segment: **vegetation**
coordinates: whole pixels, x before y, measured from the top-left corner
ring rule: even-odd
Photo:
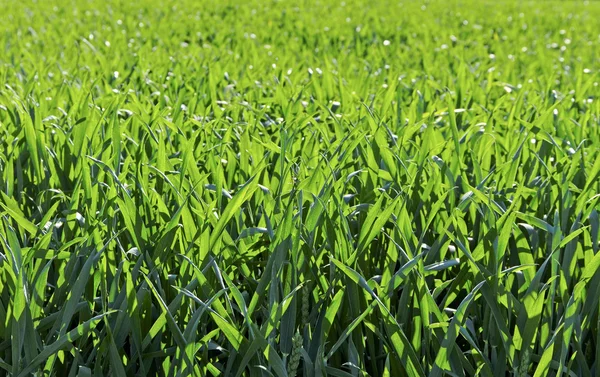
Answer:
[[[600,374],[600,252],[599,248],[600,128],[600,2],[367,1],[277,1],[107,0],[59,1],[3,0],[0,30],[0,245],[0,374],[18,376],[506,376],[592,376]]]

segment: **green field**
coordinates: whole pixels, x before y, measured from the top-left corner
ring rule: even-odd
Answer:
[[[0,376],[300,376],[520,376],[600,376],[600,1],[583,1],[301,0],[297,1],[89,0],[0,0]]]

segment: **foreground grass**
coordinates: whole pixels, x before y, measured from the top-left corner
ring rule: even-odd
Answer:
[[[301,1],[205,3],[145,0],[134,6],[115,1],[37,2],[7,0],[0,7],[5,21],[0,27],[0,146],[0,374],[51,376],[207,376],[415,376],[596,375],[600,372],[599,323],[600,272],[599,231],[600,119],[599,82],[600,3],[558,2],[483,4],[475,1],[418,3]]]

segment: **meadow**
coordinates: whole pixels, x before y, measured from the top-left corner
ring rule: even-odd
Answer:
[[[106,0],[2,0],[0,12],[0,376],[274,376],[279,377],[440,376],[600,376],[600,86],[600,1],[354,0],[244,1]]]

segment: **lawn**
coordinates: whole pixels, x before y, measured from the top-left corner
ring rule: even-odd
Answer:
[[[355,0],[205,1],[181,0],[1,0],[0,5],[0,351],[0,376],[274,376],[279,377],[438,376],[600,376],[600,1]]]

